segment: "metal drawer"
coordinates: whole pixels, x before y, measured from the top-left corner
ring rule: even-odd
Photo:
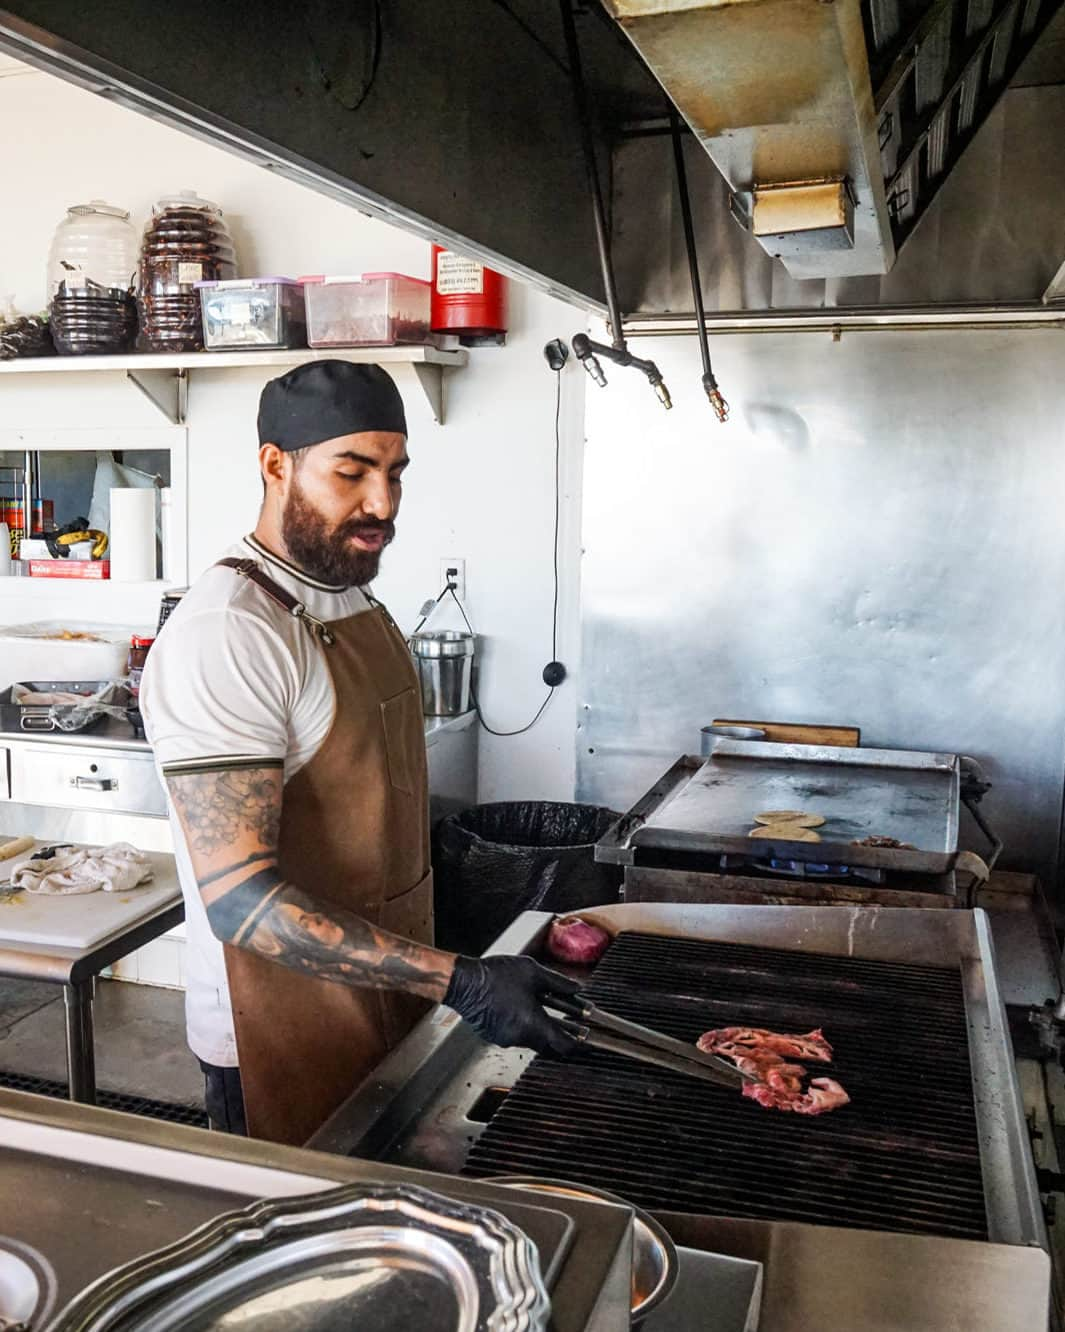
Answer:
[[[165,816],[167,812],[166,794],[159,781],[151,755],[77,746],[20,744],[8,749],[10,778],[7,798],[20,803],[74,809]]]

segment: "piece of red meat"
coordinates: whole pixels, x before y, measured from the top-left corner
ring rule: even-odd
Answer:
[[[777,1033],[764,1029],[745,1027],[729,1027],[706,1032],[698,1040],[699,1047],[709,1052],[727,1054],[745,1054],[757,1051],[769,1051],[783,1058],[796,1058],[826,1062],[831,1062],[833,1050],[820,1029],[815,1029],[804,1035]]]
[[[820,1114],[840,1107],[849,1103],[850,1097],[838,1082],[825,1076],[812,1080],[806,1093],[791,1108],[798,1113],[812,1115]]]
[[[802,1083],[806,1070],[802,1065],[788,1062],[785,1055],[825,1062],[831,1061],[832,1049],[819,1028],[804,1035],[783,1034],[756,1028],[732,1027],[705,1032],[696,1043],[701,1050],[730,1058],[741,1071],[753,1075],[757,1080],[744,1082],[743,1095],[768,1108],[810,1115],[821,1114],[847,1104],[850,1098],[838,1081],[823,1077],[813,1079],[804,1093]]]

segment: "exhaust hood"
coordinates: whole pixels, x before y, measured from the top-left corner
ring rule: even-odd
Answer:
[[[873,94],[859,0],[604,0],[607,7],[661,83],[730,186],[735,215],[773,257],[779,257],[794,278],[879,274],[890,270],[895,254],[878,146]]]
[[[1058,9],[1059,0],[714,0],[602,0],[677,107],[727,183],[732,212],[769,255],[779,257],[792,278],[842,278],[884,274]]]

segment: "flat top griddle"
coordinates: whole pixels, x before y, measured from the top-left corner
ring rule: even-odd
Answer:
[[[706,759],[683,758],[600,840],[595,854],[599,860],[632,863],[640,851],[775,856],[816,863],[860,865],[922,873],[945,874],[957,866],[962,763],[958,755],[904,751],[721,740]],[[820,842],[749,838],[756,815],[774,810],[794,810],[823,816],[827,822],[817,830]],[[914,849],[855,846],[867,837],[890,837]]]
[[[605,1009],[691,1042],[712,1026],[750,1025],[797,1033],[821,1026],[836,1052],[833,1064],[808,1066],[838,1079],[852,1096],[851,1105],[815,1118],[768,1110],[732,1091],[602,1053],[584,1052],[564,1061],[536,1058],[506,1097],[469,1153],[465,1172],[478,1176],[519,1172],[577,1181],[614,1191],[646,1209],[803,1222],[977,1239],[988,1237],[961,970],[624,932],[620,933],[597,967],[585,991]]]

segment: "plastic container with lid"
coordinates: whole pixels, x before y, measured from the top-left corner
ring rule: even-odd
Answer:
[[[306,306],[308,343],[311,347],[378,346],[430,342],[430,283],[400,273],[370,273],[359,276],[328,277],[310,276],[302,277]]]
[[[284,277],[199,281],[196,286],[200,296],[204,338],[207,349],[229,349],[297,348],[306,346],[306,320],[303,291],[299,283]]]
[[[142,238],[137,287],[137,303],[140,328],[138,343],[144,350],[171,351],[192,351],[204,348],[200,298],[195,284],[203,280],[230,280],[237,274],[234,250],[220,208],[189,190],[156,202]]]
[[[126,351],[132,346],[136,331],[136,311],[131,291],[137,268],[137,237],[126,210],[97,199],[70,207],[54,235],[49,256],[50,323],[53,340],[59,354],[105,354]]]

